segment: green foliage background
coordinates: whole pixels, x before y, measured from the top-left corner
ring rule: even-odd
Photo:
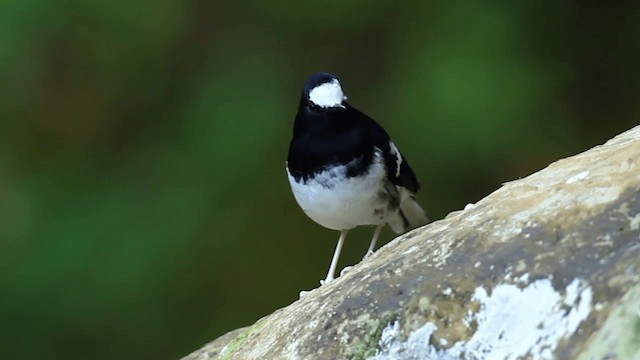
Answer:
[[[506,182],[529,174],[556,159],[581,152],[639,123],[640,4],[539,1],[482,2],[387,2],[383,1],[267,2],[221,2],[197,0],[86,1],[4,0],[0,8],[0,359],[168,359],[180,357],[227,331],[240,327],[296,300],[300,290],[316,287],[327,267],[338,235],[311,222],[298,208],[289,192],[284,163],[301,85],[310,73],[325,69],[340,77],[351,103],[382,123],[411,163],[423,185],[419,199],[434,220],[480,199]],[[340,266],[356,263],[365,251],[372,229],[355,229],[348,239]],[[385,229],[385,241],[394,235]]]

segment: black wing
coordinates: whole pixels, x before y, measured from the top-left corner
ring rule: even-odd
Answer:
[[[365,114],[354,108],[347,105],[353,113],[358,119],[360,123],[370,130],[370,135],[375,146],[382,150],[384,156],[385,166],[388,178],[396,185],[404,187],[415,194],[419,189],[419,184],[415,174],[409,165],[408,161],[399,151],[390,138],[387,132],[377,123]]]

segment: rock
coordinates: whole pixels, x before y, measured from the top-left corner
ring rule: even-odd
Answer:
[[[508,183],[473,206],[397,238],[332,283],[315,290],[296,302],[269,315],[237,333],[221,337],[184,359],[468,359],[640,359],[640,127],[636,127],[589,151],[554,163],[533,175]]]

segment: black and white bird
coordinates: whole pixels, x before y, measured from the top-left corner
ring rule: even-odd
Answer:
[[[348,231],[360,225],[376,225],[375,231],[365,258],[373,252],[382,227],[388,223],[397,234],[429,222],[423,210],[415,200],[419,185],[414,173],[385,130],[371,118],[349,105],[339,80],[329,73],[321,72],[310,76],[303,89],[293,129],[293,138],[290,144],[286,169],[293,194],[300,207],[312,220],[326,228],[341,231],[326,279],[320,283],[325,284],[333,280],[339,256]]]

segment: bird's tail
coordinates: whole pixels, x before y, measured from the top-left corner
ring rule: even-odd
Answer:
[[[416,202],[414,196],[410,195],[403,199],[400,204],[400,210],[397,215],[392,218],[388,222],[394,232],[399,233],[397,234],[416,228],[429,222],[429,220],[421,206]]]

